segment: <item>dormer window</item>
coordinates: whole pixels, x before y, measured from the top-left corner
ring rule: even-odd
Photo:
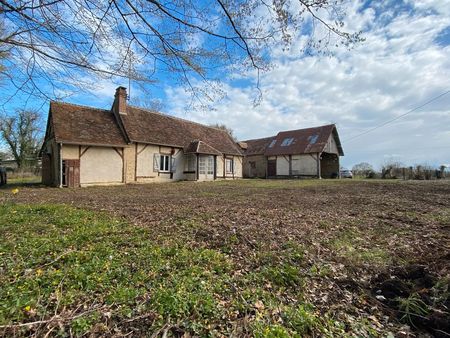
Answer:
[[[281,146],[286,147],[284,146],[288,146],[292,144],[294,140],[294,138],[286,138],[282,141]]]

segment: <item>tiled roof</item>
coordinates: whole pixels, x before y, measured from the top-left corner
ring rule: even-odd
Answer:
[[[56,141],[64,143],[85,144],[104,145],[111,146],[126,145],[126,142],[117,124],[114,116],[110,110],[105,110],[82,106],[61,102],[52,101],[50,104],[50,112]]]
[[[198,140],[194,140],[186,147],[185,146],[184,152],[187,153],[210,154],[211,155],[221,155],[221,153],[217,150],[204,142]]]
[[[185,148],[194,140],[199,140],[223,154],[238,155],[242,154],[238,146],[231,138],[226,131],[178,118],[128,105],[126,115],[121,115],[125,129],[131,141],[144,143],[174,146]]]
[[[244,141],[243,142],[247,144],[247,149],[245,150],[245,154],[246,156],[257,155],[262,155],[264,154],[266,149],[270,143],[275,137],[275,136],[271,137],[264,138],[258,139],[256,139]]]
[[[245,155],[250,155],[263,154],[267,156],[314,153],[319,153],[323,151],[329,139],[330,135],[334,135],[337,145],[338,150],[340,155],[343,155],[343,151],[335,125],[324,125],[324,126],[302,129],[279,132],[276,136],[262,139],[258,139],[245,141],[248,145]]]
[[[198,147],[201,153],[216,154],[243,155],[240,149],[226,131],[155,112],[127,105],[127,115],[120,114],[121,124],[123,124],[124,132],[122,132],[112,111],[59,102],[51,102],[50,109],[55,136],[57,142],[80,144],[107,145],[127,145],[126,138],[133,142],[163,145],[187,148],[194,140],[201,141]]]

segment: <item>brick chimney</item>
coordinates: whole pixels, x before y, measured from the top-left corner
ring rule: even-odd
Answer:
[[[116,114],[126,115],[127,113],[127,101],[126,103],[127,97],[127,91],[125,87],[119,87],[116,89],[115,98],[113,106],[113,109]]]

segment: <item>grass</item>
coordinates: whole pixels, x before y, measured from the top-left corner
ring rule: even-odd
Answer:
[[[95,332],[101,334],[120,332],[131,322],[143,332],[156,332],[165,327],[199,336],[230,335],[244,317],[248,324],[239,329],[260,337],[282,337],[299,336],[314,330],[328,332],[330,324],[321,319],[312,306],[302,302],[301,277],[298,263],[302,260],[302,249],[288,243],[280,257],[265,255],[258,271],[236,275],[232,262],[226,254],[216,250],[188,247],[170,238],[164,245],[157,245],[149,239],[149,229],[133,226],[105,214],[59,205],[14,205],[9,203],[0,207],[0,270],[0,325],[7,326],[43,320],[44,325],[16,327],[14,333],[43,335],[49,328],[63,336],[69,334],[77,336]],[[281,297],[291,288],[290,298]],[[2,328],[11,331],[14,327]]]
[[[136,185],[79,189],[56,189],[26,186],[0,190],[0,336],[136,336],[245,336],[270,337],[347,336],[385,336],[405,329],[374,300],[371,287],[378,285],[377,276],[383,279],[398,266],[425,265],[440,282],[429,292],[437,309],[443,309],[448,299],[448,281],[443,274],[447,268],[441,245],[449,240],[445,226],[448,222],[448,185],[444,182],[359,181],[351,180],[242,180],[208,183],[181,182],[172,184]]]

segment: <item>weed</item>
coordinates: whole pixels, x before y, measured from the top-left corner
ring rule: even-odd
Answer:
[[[417,293],[413,293],[407,298],[397,298],[399,305],[399,309],[402,314],[401,320],[415,327],[415,322],[416,324],[417,317],[423,317],[428,315],[429,311],[428,306],[425,304]]]

